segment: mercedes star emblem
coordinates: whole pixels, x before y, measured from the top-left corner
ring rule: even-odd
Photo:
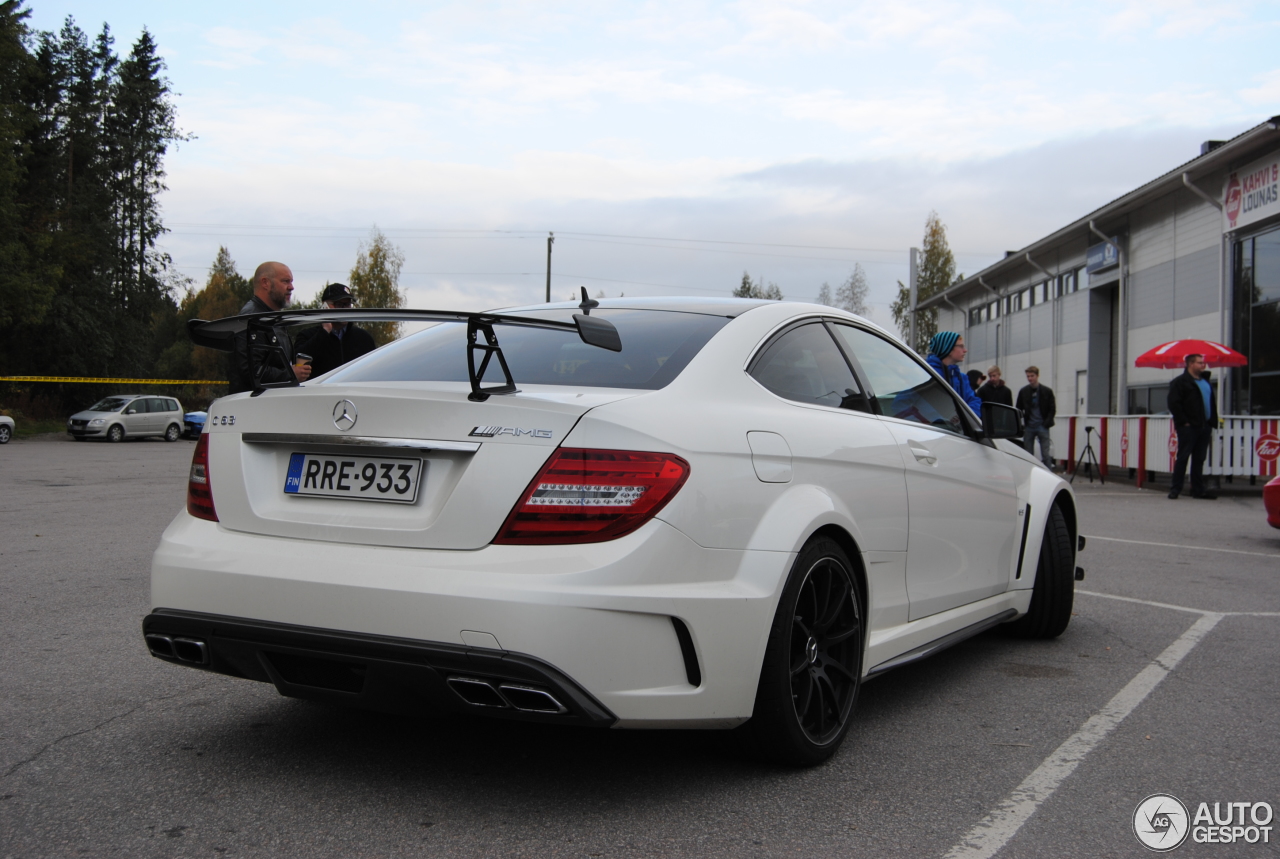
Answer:
[[[336,428],[342,431],[350,430],[356,424],[358,417],[357,409],[354,404],[349,400],[343,399],[336,404],[333,410],[333,422]]]

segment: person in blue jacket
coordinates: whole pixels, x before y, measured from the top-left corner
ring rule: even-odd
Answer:
[[[956,332],[940,331],[930,339],[926,361],[936,372],[944,378],[977,415],[981,415],[981,401],[975,394],[965,373],[961,372],[959,366],[967,353],[962,336]]]

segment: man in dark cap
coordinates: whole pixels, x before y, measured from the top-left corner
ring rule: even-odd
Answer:
[[[353,323],[345,322],[325,322],[296,345],[296,351],[312,356],[311,376],[319,376],[374,350],[376,346],[371,335]],[[340,282],[327,285],[321,297],[322,304],[328,309],[347,309],[353,307],[353,298],[348,287]]]

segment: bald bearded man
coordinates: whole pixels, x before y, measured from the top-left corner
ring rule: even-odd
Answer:
[[[254,337],[267,337],[269,342],[254,343],[254,356],[256,367],[256,381],[251,374],[247,331],[237,335],[234,341],[230,385],[230,393],[253,390],[255,385],[307,380],[312,372],[309,365],[293,366],[293,346],[283,327],[274,327],[271,334],[259,334]],[[240,315],[283,310],[289,304],[294,287],[292,273],[288,265],[270,260],[258,266],[253,275],[253,296],[240,310]],[[282,347],[285,357],[273,350],[274,345]]]

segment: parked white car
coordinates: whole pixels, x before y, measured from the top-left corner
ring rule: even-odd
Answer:
[[[846,735],[861,681],[1001,624],[1026,637],[1055,637],[1069,623],[1076,570],[1076,508],[1070,487],[1009,440],[1022,432],[1016,411],[993,403],[980,421],[921,360],[872,323],[826,306],[742,300],[620,299],[603,301],[585,322],[577,305],[545,305],[436,325],[301,386],[228,396],[213,403],[193,458],[187,506],[164,533],[152,565],[152,611],[143,624],[149,651],[166,661],[274,684],[285,695],[386,709],[466,711],[510,718],[622,728],[736,728],[774,759],[808,765],[829,758]],[[244,318],[195,329],[227,335]],[[269,318],[284,325],[311,316],[290,311]],[[510,319],[561,326],[556,330],[508,325]],[[615,325],[621,351],[589,344],[607,341]]]
[[[13,418],[6,416],[0,415],[0,444],[7,444],[11,439],[15,430],[15,422]]]

